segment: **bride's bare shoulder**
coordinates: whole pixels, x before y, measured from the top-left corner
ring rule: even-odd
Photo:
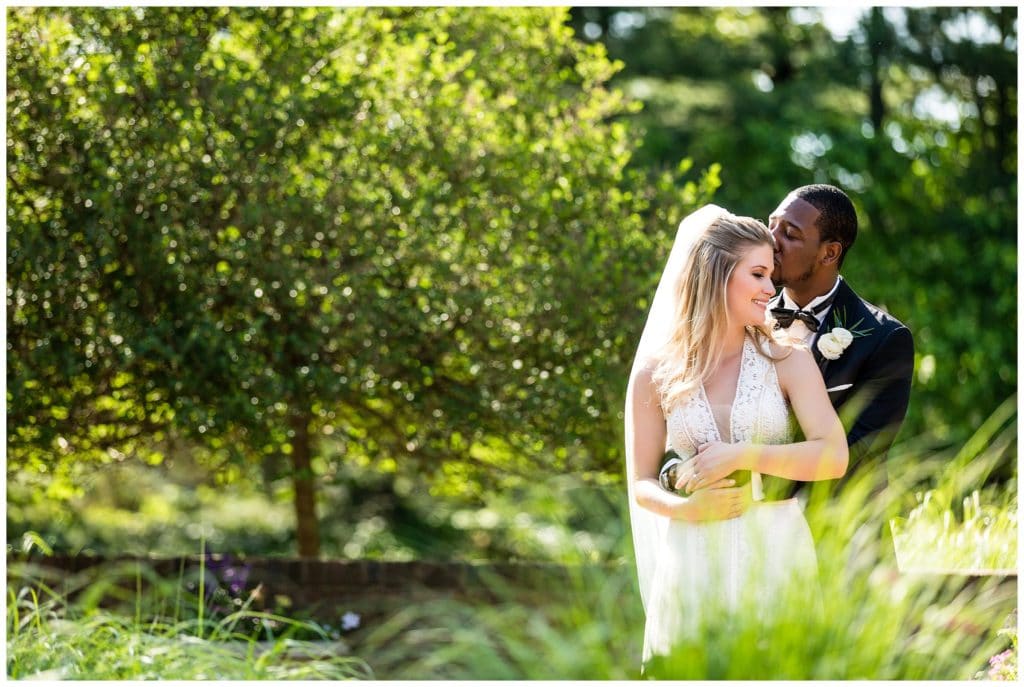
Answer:
[[[661,358],[654,354],[650,354],[638,360],[636,364],[636,369],[651,374],[656,370],[661,363]]]
[[[654,379],[654,375],[659,365],[660,361],[657,357],[649,356],[637,361],[632,372],[630,380],[630,386],[636,391],[642,391],[646,393],[651,393],[655,390],[656,386]]]
[[[780,377],[787,378],[793,375],[807,374],[811,371],[817,372],[817,365],[811,352],[806,346],[796,345],[790,346],[770,342],[772,356],[775,360],[775,365]]]

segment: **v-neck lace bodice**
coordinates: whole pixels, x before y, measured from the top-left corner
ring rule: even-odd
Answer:
[[[705,385],[703,382],[698,386],[704,402],[710,410],[715,432],[719,441],[730,442],[733,435],[732,424],[733,410],[736,401],[739,396],[739,388],[743,377],[742,371],[749,352],[753,352],[752,346],[747,345],[748,339],[744,338],[744,344],[741,348],[740,361],[740,370],[734,385],[732,400],[727,404],[712,404]],[[715,408],[720,405],[728,408],[726,416],[725,433],[723,433],[722,425],[715,416]]]
[[[764,444],[778,444],[791,442],[792,430],[789,420],[789,409],[779,383],[775,366],[772,360],[760,353],[750,336],[745,338],[736,390],[729,415],[729,441],[734,442],[746,442]],[[668,414],[667,425],[670,447],[684,460],[693,456],[701,444],[713,441],[723,441],[703,385],[699,385],[697,390]]]

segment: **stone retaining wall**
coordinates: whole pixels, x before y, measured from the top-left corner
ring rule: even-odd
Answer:
[[[576,567],[539,563],[527,563],[393,562],[362,560],[325,560],[293,558],[239,557],[211,553],[205,560],[207,593],[213,584],[227,588],[234,582],[238,584],[239,596],[243,596],[260,586],[258,608],[281,610],[279,601],[285,597],[289,608],[313,615],[332,615],[342,608],[374,608],[437,598],[498,599],[514,595],[517,600],[541,602],[578,580],[613,571],[613,566],[596,565]],[[164,558],[122,556],[112,557],[57,555],[27,560],[22,556],[8,556],[8,567],[24,564],[27,576],[46,581],[59,593],[72,595],[96,580],[114,580],[125,589],[134,590],[137,580],[136,570],[151,571],[164,580],[182,579],[187,583],[199,579],[200,556]]]
[[[205,558],[206,590],[238,584],[234,597],[247,598],[253,590],[259,589],[253,610],[267,610],[313,617],[335,617],[339,610],[354,610],[373,615],[411,603],[450,598],[496,601],[510,600],[541,605],[566,593],[575,593],[598,584],[609,574],[622,574],[621,566],[607,565],[565,566],[541,563],[475,563],[418,561],[404,562],[253,557],[211,554]],[[59,555],[28,559],[22,555],[8,555],[9,574],[26,566],[18,576],[39,579],[61,594],[70,596],[99,580],[113,582],[132,593],[136,588],[139,570],[151,571],[164,580],[183,579],[190,592],[195,593],[201,562],[199,555],[165,558],[121,556],[111,557]],[[1017,578],[1016,571],[990,571],[996,574],[936,572],[898,572],[894,569],[890,573],[897,578],[903,575],[945,576],[968,597],[975,596],[999,606],[1007,599],[1016,600]]]

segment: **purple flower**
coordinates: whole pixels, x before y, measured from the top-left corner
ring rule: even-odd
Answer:
[[[1015,680],[1017,675],[1016,664],[1016,657],[1013,649],[1009,649],[1001,653],[991,657],[989,660],[990,668],[988,672],[988,679],[993,680],[1002,680],[1004,681]]]
[[[208,582],[208,590],[214,590],[219,589],[219,583],[223,582],[232,595],[237,596],[242,595],[247,587],[248,580],[252,566],[236,561],[231,555],[223,556],[216,554],[208,554],[205,566],[208,574],[214,579]]]

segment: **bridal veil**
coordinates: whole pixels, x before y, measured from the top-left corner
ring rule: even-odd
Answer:
[[[702,207],[683,219],[678,228],[675,239],[649,311],[631,369],[625,407],[625,447],[627,488],[631,526],[641,597],[645,610],[656,565],[657,548],[662,539],[669,519],[637,506],[634,491],[633,419],[631,414],[633,380],[643,367],[643,362],[667,342],[676,313],[678,294],[678,280],[695,241],[716,218],[731,214],[723,208],[710,204]]]

